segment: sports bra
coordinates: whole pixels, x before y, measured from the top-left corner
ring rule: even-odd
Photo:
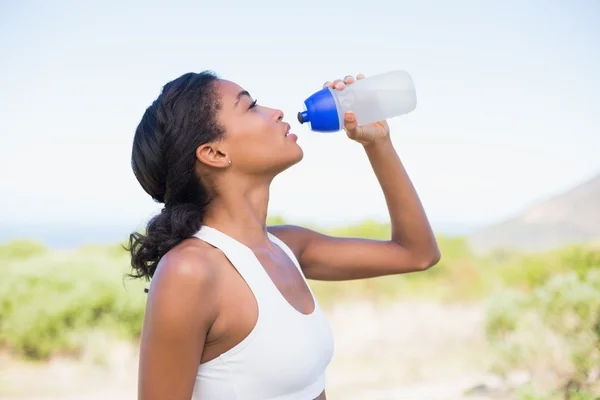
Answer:
[[[325,371],[333,355],[333,338],[329,323],[308,286],[315,305],[312,314],[303,314],[290,305],[273,282],[251,249],[227,235],[209,226],[203,226],[194,236],[221,250],[246,282],[253,293],[258,306],[258,319],[254,328],[241,342],[213,360],[200,364],[197,374],[192,400],[314,400],[325,390]],[[281,248],[293,262],[306,282],[304,275],[296,258],[288,246],[273,234],[268,233],[269,239]]]

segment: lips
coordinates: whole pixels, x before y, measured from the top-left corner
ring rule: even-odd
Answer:
[[[286,125],[285,123],[286,127],[285,136],[288,136],[290,133],[291,126],[290,125],[286,123]]]

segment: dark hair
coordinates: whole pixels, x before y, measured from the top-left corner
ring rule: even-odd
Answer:
[[[214,73],[207,71],[199,73],[188,73],[166,84],[158,97],[145,112],[136,130],[133,142],[131,163],[133,171],[142,188],[156,201],[165,205],[161,212],[148,222],[145,235],[138,232],[130,234],[128,251],[131,255],[132,272],[129,277],[151,279],[161,258],[172,248],[198,231],[202,225],[205,212],[210,200],[208,191],[201,183],[195,172],[196,157],[195,152],[200,145],[223,138],[224,130],[217,122],[217,113],[221,106],[220,100],[215,84],[218,79]]]

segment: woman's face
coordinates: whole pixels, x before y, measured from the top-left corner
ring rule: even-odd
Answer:
[[[301,148],[296,142],[297,136],[289,133],[290,125],[283,121],[283,111],[266,107],[255,103],[250,94],[237,84],[222,79],[216,82],[222,105],[219,111],[219,122],[226,132],[226,137],[222,144],[235,170],[252,175],[275,175],[302,160],[303,152]]]

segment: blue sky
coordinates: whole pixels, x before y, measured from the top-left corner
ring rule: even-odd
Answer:
[[[306,154],[303,162],[278,177],[272,188],[270,211],[294,220],[328,225],[386,216],[385,203],[361,147],[340,134],[311,133],[294,118],[304,99],[320,88],[324,80],[360,73],[370,75],[395,69],[408,70],[415,82],[419,102],[414,113],[390,120],[393,140],[434,224],[486,224],[510,216],[533,202],[570,187],[600,172],[600,25],[600,5],[592,1],[453,1],[317,1],[289,2],[257,0],[252,2],[152,1],[109,2],[24,1],[0,4],[0,220],[12,223],[45,223],[139,224],[159,209],[138,186],[129,166],[133,132],[145,108],[157,96],[164,83],[186,72],[210,69],[248,89],[260,103],[283,109]]]

